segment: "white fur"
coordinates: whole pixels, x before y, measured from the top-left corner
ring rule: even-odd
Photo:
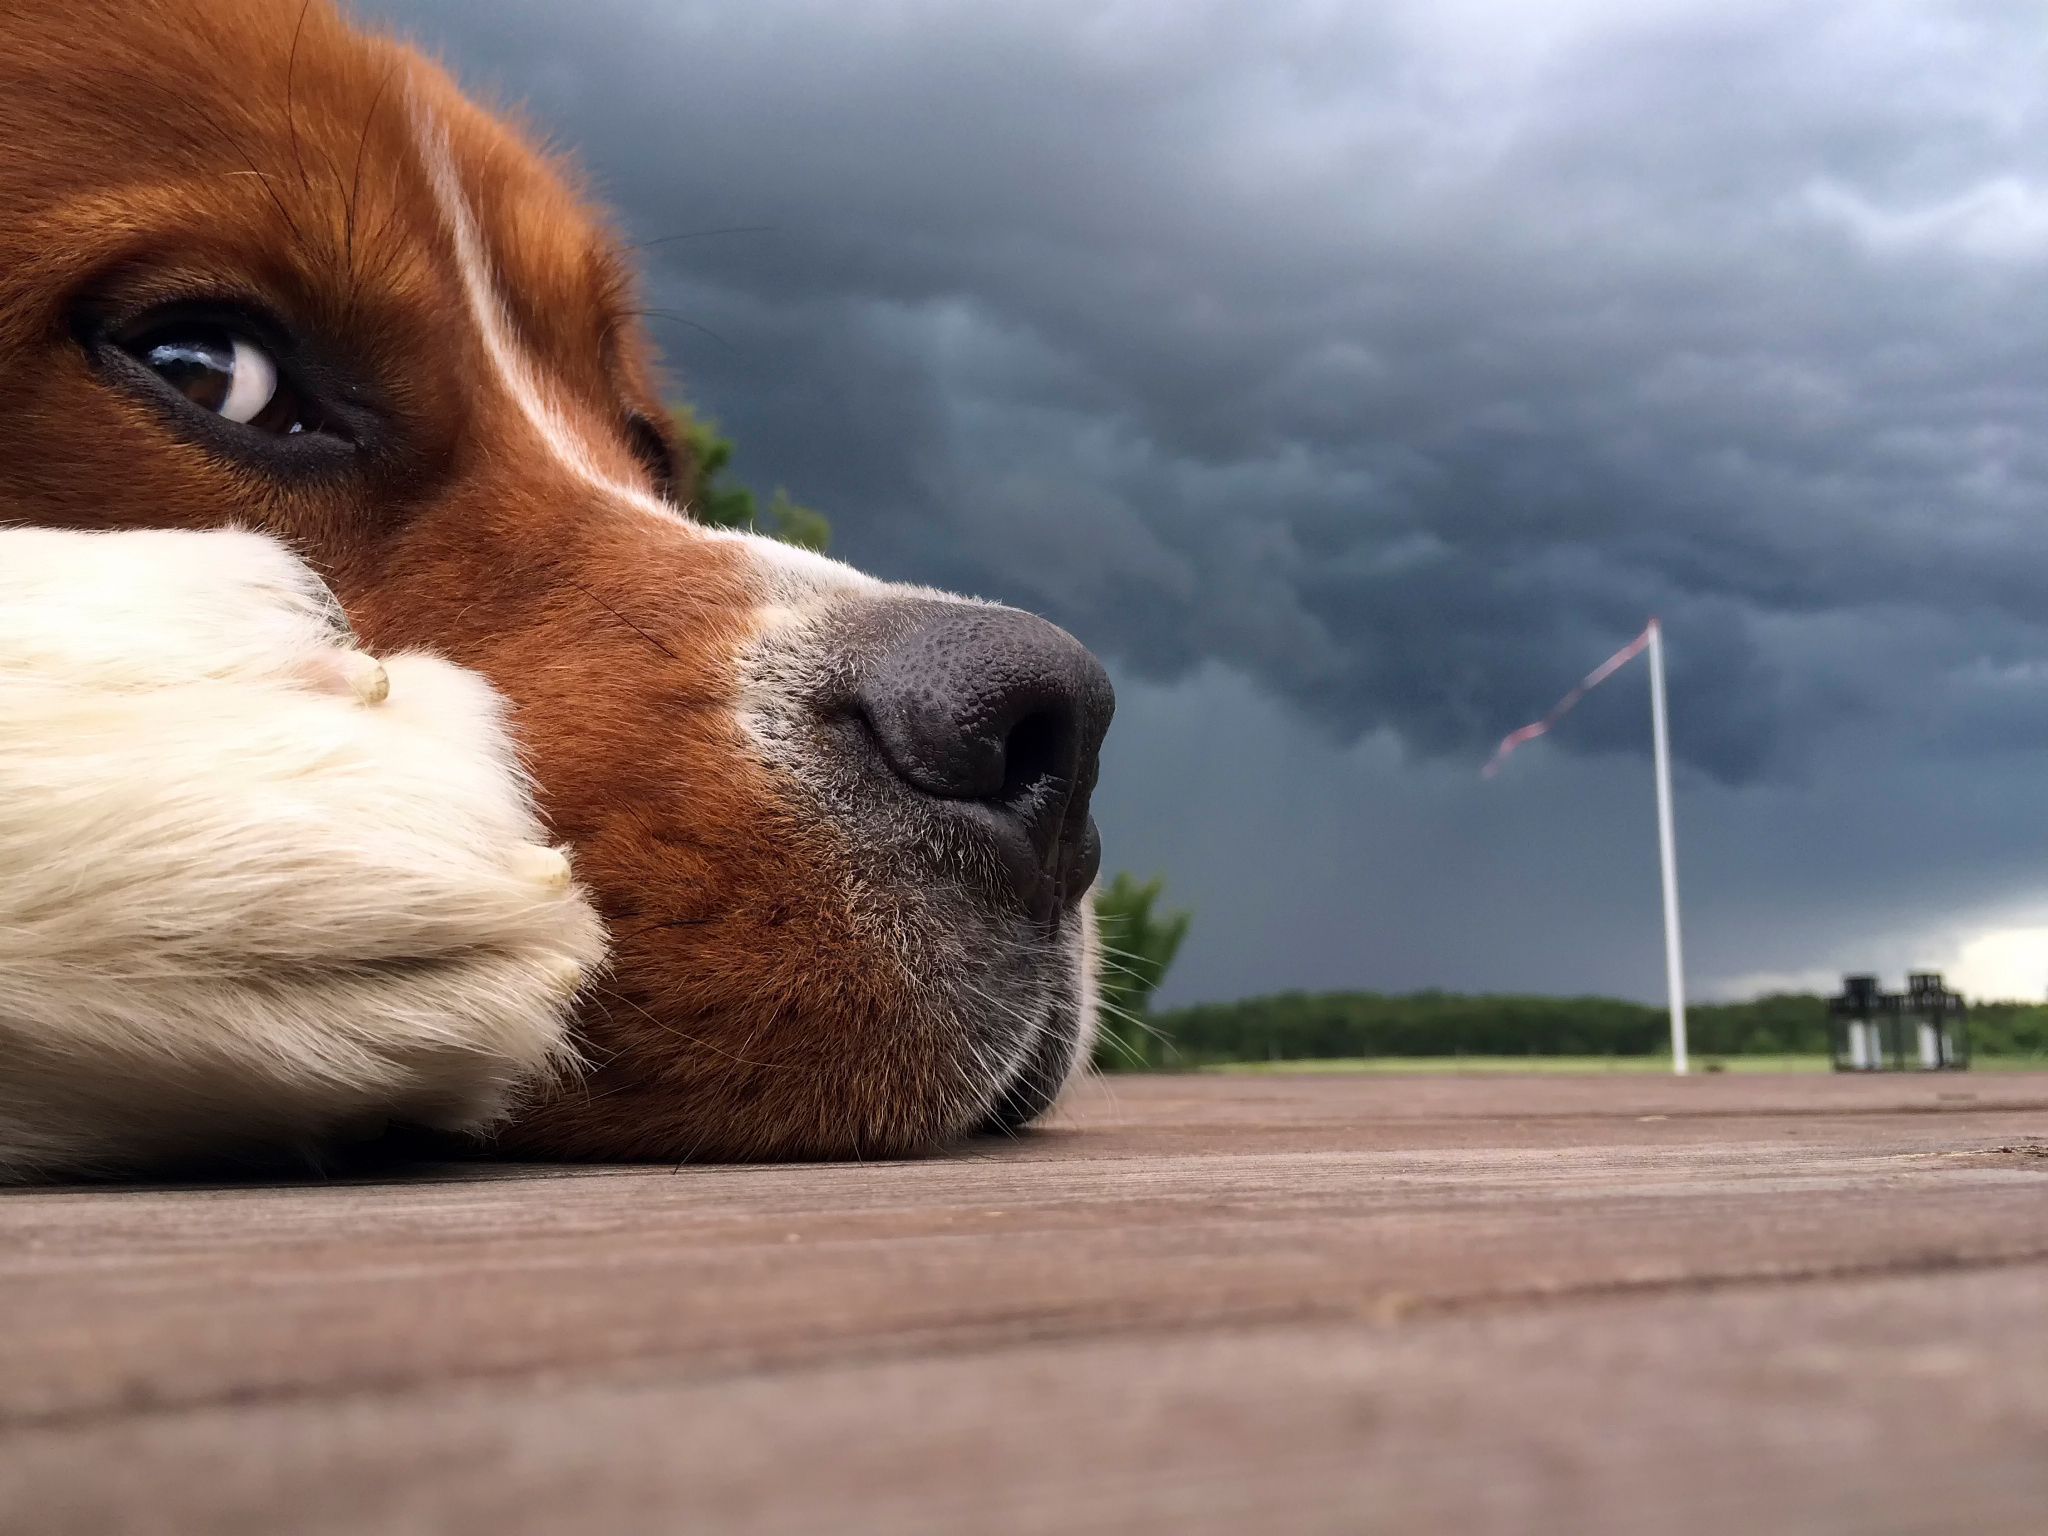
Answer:
[[[311,1144],[390,1117],[448,1128],[482,1129],[504,1113],[520,1088],[567,1064],[566,1011],[579,977],[602,959],[602,927],[582,895],[534,845],[545,842],[493,691],[480,677],[427,654],[388,657],[389,698],[366,704],[345,622],[319,579],[275,541],[240,531],[84,533],[0,527],[0,1179],[115,1170],[257,1144]]]

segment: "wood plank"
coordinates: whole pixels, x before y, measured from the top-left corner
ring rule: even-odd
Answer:
[[[450,1164],[362,1182],[19,1192],[0,1197],[0,1518],[6,1530],[658,1530],[732,1530],[1719,1529],[1681,1510],[1776,1509],[1816,1530],[2040,1529],[2006,1522],[2048,1507],[2048,1307],[2048,1074],[1952,1078],[1125,1078],[1080,1094],[1055,1129],[921,1163],[595,1170]],[[1966,1497],[1974,1524],[1926,1524]],[[1667,1436],[1697,1453],[1659,1463]]]

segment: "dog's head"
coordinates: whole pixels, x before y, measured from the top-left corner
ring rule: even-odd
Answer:
[[[693,525],[668,498],[679,469],[621,250],[562,174],[409,49],[352,31],[319,0],[28,0],[0,20],[0,469],[0,518],[68,527],[248,525],[284,537],[327,576],[369,647],[428,647],[485,672],[509,698],[543,806],[611,927],[615,957],[578,1021],[590,1074],[516,1123],[513,1144],[582,1156],[810,1156],[911,1150],[979,1125],[1019,1125],[1051,1101],[1093,1030],[1091,885],[1099,858],[1087,802],[1112,696],[1100,666],[1064,632],[1018,611],[878,582],[800,549]]]

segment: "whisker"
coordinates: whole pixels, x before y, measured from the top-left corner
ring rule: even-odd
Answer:
[[[683,325],[699,332],[725,347],[737,356],[742,355],[741,350],[726,338],[708,327],[685,316],[669,311],[649,309],[637,309],[627,311],[631,316],[666,320]]]
[[[679,1038],[727,1057],[738,1064],[769,1069],[782,1069],[787,1063],[774,1063],[752,1060],[736,1055],[712,1042],[692,1035],[656,1017],[627,997],[610,988],[595,985],[591,990],[597,995],[622,1004],[631,1009],[656,1027]],[[753,1036],[747,1041],[750,1047]]]
[[[352,300],[358,289],[358,281],[355,269],[355,241],[362,176],[368,143],[376,114],[389,85],[401,66],[394,63],[381,80],[363,120],[349,191],[345,206],[344,230],[345,266],[350,278]]]
[[[680,661],[679,657],[663,643],[627,618],[617,609],[596,594],[573,579],[565,576],[565,581],[655,648],[673,660]]]
[[[643,250],[671,243],[726,235],[778,231],[779,225],[755,225],[751,226],[730,226],[677,233],[641,242],[630,243],[625,248],[631,250]]]
[[[302,158],[296,129],[294,95],[296,61],[304,28],[313,0],[303,0],[294,30],[289,51],[285,87],[284,107],[291,150],[302,188],[310,191],[310,185]]]

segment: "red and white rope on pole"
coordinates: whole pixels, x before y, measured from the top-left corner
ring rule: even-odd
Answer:
[[[1660,622],[1652,617],[1644,631],[1583,679],[1543,718],[1506,735],[1481,773],[1491,779],[1515,748],[1546,733],[1591,690],[1644,650],[1650,653],[1653,738],[1668,998],[1674,1073],[1687,1074],[1689,1063],[1677,878],[1664,671]]]
[[[1653,619],[1643,632],[1589,674],[1540,720],[1509,733],[1499,745],[1493,757],[1482,770],[1482,776],[1489,778],[1495,776],[1506,759],[1515,748],[1546,733],[1591,690],[1648,647],[1657,622]]]

